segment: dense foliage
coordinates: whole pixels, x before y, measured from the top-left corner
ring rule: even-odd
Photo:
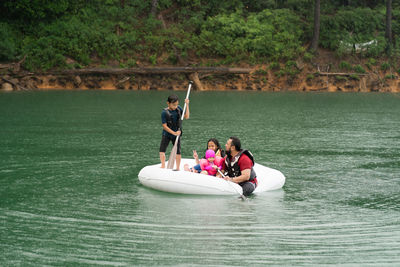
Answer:
[[[177,64],[179,58],[190,61],[194,57],[201,58],[203,63],[209,59],[209,64],[229,64],[244,61],[250,63],[288,61],[295,59],[303,54],[312,37],[313,17],[313,0],[208,0],[159,0],[154,13],[152,13],[152,1],[132,0],[62,0],[58,1],[44,0],[1,0],[0,9],[4,15],[0,19],[0,61],[15,61],[27,56],[23,66],[31,70],[58,68],[80,68],[93,63],[105,65],[113,63],[125,67],[135,66],[139,62],[147,62],[153,64]],[[321,2],[320,47],[331,49],[339,54],[351,53],[356,44],[371,43],[363,48],[361,52],[371,57],[380,57],[387,46],[385,38],[385,0],[330,0]],[[394,53],[398,53],[400,42],[400,4],[393,4],[393,18],[392,22]]]

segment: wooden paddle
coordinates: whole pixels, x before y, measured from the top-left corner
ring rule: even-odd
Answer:
[[[233,188],[234,188],[235,191],[239,194],[241,199],[244,200],[248,199],[242,194],[234,187],[230,184],[228,180],[226,180],[227,183]],[[221,171],[219,168],[217,170],[220,175],[224,178],[225,178],[225,176]]]
[[[167,169],[173,169],[174,164],[176,159],[177,150],[177,146],[179,141],[180,136],[177,136],[173,147],[172,149],[168,160]],[[189,83],[186,99],[189,99],[189,96],[192,84],[193,84],[193,81],[190,81]],[[184,107],[180,120],[183,121],[185,112],[186,112],[186,101]]]

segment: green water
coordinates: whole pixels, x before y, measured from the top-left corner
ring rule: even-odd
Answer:
[[[400,96],[392,94],[324,94],[242,92],[194,92],[191,96],[191,119],[184,122],[184,134],[182,138],[183,156],[190,157],[192,148],[203,152],[208,137],[217,137],[223,144],[231,134],[240,137],[244,146],[252,151],[258,163],[280,170],[287,178],[283,190],[255,195],[245,202],[231,196],[193,196],[164,193],[145,188],[139,183],[137,175],[142,167],[158,162],[158,149],[161,135],[160,114],[169,92],[84,91],[59,91],[55,92],[21,92],[0,94],[0,266],[48,265],[53,266],[109,265],[116,266],[193,265],[260,266],[304,265],[397,266],[400,262]],[[186,92],[177,92],[182,99]]]

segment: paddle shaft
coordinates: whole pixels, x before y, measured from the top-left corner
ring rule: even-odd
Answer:
[[[228,180],[225,181],[228,183],[233,189],[234,187],[234,189],[240,196],[242,200],[246,200],[246,197],[238,191],[235,187],[230,184]],[[219,168],[217,170],[220,175],[224,178],[226,177],[221,171]]]

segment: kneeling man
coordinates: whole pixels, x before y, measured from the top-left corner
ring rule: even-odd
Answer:
[[[226,154],[224,163],[222,168],[226,173],[225,179],[238,184],[242,187],[244,196],[248,196],[254,191],[257,186],[257,181],[256,174],[253,168],[254,164],[254,158],[252,154],[247,150],[241,148],[241,144],[240,140],[236,137],[230,137],[227,141],[225,146],[226,150]]]

